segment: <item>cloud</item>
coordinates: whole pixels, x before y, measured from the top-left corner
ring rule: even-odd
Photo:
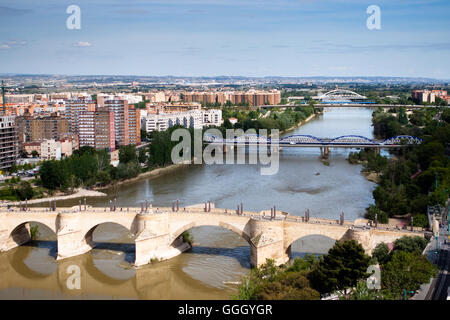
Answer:
[[[13,40],[11,39],[8,41],[0,43],[0,49],[10,49],[25,46],[27,43],[27,41],[21,40]]]
[[[17,9],[4,6],[0,6],[0,16],[4,17],[17,16],[25,14],[32,12],[32,10],[28,9]]]
[[[116,13],[127,15],[145,15],[150,13],[150,11],[145,9],[131,8],[127,9],[124,9],[116,11]]]
[[[89,42],[85,41],[79,41],[81,42],[73,43],[73,47],[90,47],[93,45]]]

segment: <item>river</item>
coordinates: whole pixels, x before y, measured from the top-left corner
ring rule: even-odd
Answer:
[[[170,260],[148,265],[136,270],[131,265],[134,257],[133,236],[123,227],[111,224],[99,225],[93,235],[98,246],[90,252],[81,256],[55,262],[56,248],[55,235],[44,226],[40,225],[40,240],[0,254],[0,299],[229,299],[236,291],[236,285],[228,282],[235,282],[250,270],[250,249],[248,243],[233,232],[216,227],[201,227],[190,229],[194,239],[194,248]],[[156,207],[161,206],[170,207],[173,200],[179,199],[181,207],[210,201],[220,208],[235,209],[242,201],[245,210],[258,211],[276,206],[278,210],[286,211],[293,215],[303,215],[306,209],[310,209],[310,216],[337,219],[342,211],[346,220],[353,220],[362,216],[366,207],[373,202],[372,192],[376,185],[366,180],[360,173],[361,165],[350,165],[346,159],[351,149],[330,149],[329,166],[324,165],[319,159],[320,153],[319,148],[286,148],[279,153],[279,172],[274,175],[262,176],[258,165],[225,164],[221,165],[194,165],[180,168],[164,175],[144,179],[107,190],[107,197],[89,199],[88,204],[95,206],[109,206],[109,200],[116,198],[119,207],[138,206],[140,201],[148,200]],[[320,137],[333,137],[352,134],[373,137],[371,122],[372,109],[367,108],[333,108],[300,127],[286,134],[308,134]],[[293,256],[301,256],[308,252],[318,254],[325,253],[334,244],[331,239],[320,236],[312,236],[297,240],[292,246]],[[71,265],[78,267],[81,275],[81,288],[69,289],[66,282],[67,268]],[[58,201],[59,206],[77,205],[78,200]]]

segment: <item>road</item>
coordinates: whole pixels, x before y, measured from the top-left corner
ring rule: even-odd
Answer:
[[[448,238],[447,221],[443,221],[442,225],[438,239],[439,245],[439,258],[438,262],[439,272],[438,277],[434,279],[426,296],[424,300],[447,300],[448,290],[450,286],[450,246]]]

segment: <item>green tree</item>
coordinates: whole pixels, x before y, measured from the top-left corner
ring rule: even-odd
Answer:
[[[32,199],[34,195],[34,191],[31,185],[28,181],[21,181],[19,185],[15,190],[20,200]]]
[[[111,182],[111,178],[109,173],[106,171],[99,171],[96,176],[96,180],[101,186],[105,186],[109,184]]]
[[[140,136],[142,140],[146,140],[148,138],[148,134],[146,130],[141,129],[140,132]]]
[[[39,173],[43,187],[50,189],[62,189],[67,187],[68,180],[68,176],[67,172],[65,168],[62,164],[63,163],[58,161],[52,160],[48,161],[44,161],[40,168]]]
[[[411,237],[408,236],[404,236],[394,241],[394,246],[393,251],[400,251],[421,254],[425,248],[427,244],[427,240],[425,238],[417,236]]]
[[[390,251],[388,245],[385,243],[379,243],[375,248],[372,253],[372,256],[375,257],[380,264],[384,264],[388,262],[390,258]]]
[[[397,298],[401,298],[404,289],[411,291],[419,290],[421,283],[428,283],[431,277],[436,274],[436,267],[425,257],[419,253],[413,252],[398,251],[393,253],[391,259],[382,269],[381,277],[382,281],[382,286],[393,293]]]
[[[309,282],[305,275],[299,272],[288,272],[281,275],[274,281],[266,282],[259,287],[255,295],[256,299],[261,300],[320,300],[320,293],[310,287]]]
[[[376,290],[370,289],[367,286],[367,285],[366,281],[358,281],[355,290],[352,291],[348,298],[348,300],[378,300],[383,299],[382,295],[378,292]]]
[[[375,215],[377,218],[378,223],[385,224],[386,224],[389,222],[389,218],[387,214],[383,211],[378,208],[378,207],[374,205],[370,205],[367,209],[367,211],[365,217],[365,218],[370,220],[375,221]]]
[[[147,150],[145,148],[141,148],[140,150],[139,148],[139,152],[138,159],[139,163],[146,163],[147,159],[147,154],[146,156]]]
[[[23,158],[27,158],[28,156],[28,152],[27,154],[26,150],[22,149],[21,151],[20,149],[20,157]]]
[[[128,145],[126,146],[121,146],[119,150],[119,162],[122,163],[126,164],[126,163],[134,161],[138,161],[137,153],[136,151],[136,147],[133,145]]]
[[[35,150],[33,150],[31,154],[33,158],[35,158],[39,157],[39,153]]]
[[[320,299],[320,294],[315,290],[310,287],[306,274],[302,271],[297,271],[283,266],[277,267],[272,260],[268,259],[265,264],[257,268],[252,269],[249,275],[244,276],[238,288],[238,294],[235,298],[243,300],[252,300],[256,299],[261,300],[315,300]],[[297,267],[301,265],[304,266],[303,263],[298,263]]]
[[[401,107],[399,111],[398,118],[399,123],[403,125],[408,124],[408,118],[406,113],[406,109],[403,107]]]
[[[317,290],[321,293],[329,293],[337,290],[345,292],[347,288],[356,286],[358,280],[364,279],[368,277],[366,271],[369,265],[370,257],[365,254],[364,250],[360,244],[354,240],[337,242],[329,251],[318,264],[317,268],[312,271],[309,275],[310,280],[313,288]]]

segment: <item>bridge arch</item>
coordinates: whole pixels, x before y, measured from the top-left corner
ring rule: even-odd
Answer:
[[[292,135],[283,138],[278,142],[282,143],[286,143],[303,144],[315,144],[319,143],[320,144],[325,143],[320,138],[310,135]]]
[[[6,245],[6,250],[16,247],[31,241],[30,224],[37,224],[38,226],[42,226],[51,231],[55,235],[55,239],[57,238],[56,234],[56,230],[55,226],[44,221],[40,221],[32,219],[26,220],[21,221],[10,229],[8,239]]]
[[[401,135],[393,137],[392,137],[385,140],[381,142],[381,144],[385,145],[402,144],[406,139],[407,144],[420,144],[424,141],[423,140],[417,137],[405,135]]]
[[[290,243],[286,250],[286,253],[290,259],[294,258],[299,257],[299,253],[316,254],[326,254],[329,250],[339,239],[334,239],[328,235],[316,234],[309,234],[301,236]]]
[[[340,136],[332,139],[329,143],[332,144],[344,144],[348,143],[357,144],[371,144],[375,145],[379,144],[375,141],[366,137],[358,135],[343,135],[345,136]]]
[[[87,246],[92,249],[96,247],[100,244],[107,249],[115,250],[118,245],[122,247],[120,251],[125,250],[126,245],[133,246],[134,249],[132,253],[127,251],[123,251],[127,253],[125,257],[126,261],[131,263],[134,262],[135,254],[135,240],[136,234],[132,232],[132,228],[128,225],[117,221],[105,221],[92,224],[88,227],[82,232],[83,237],[80,240],[83,246]],[[123,230],[126,230],[127,234],[132,235],[133,240],[132,243],[114,242],[109,239],[102,241],[94,241],[94,233],[97,228],[102,225],[109,225],[107,224],[118,226]]]
[[[368,98],[364,96],[352,91],[343,89],[335,89],[319,96],[319,100],[342,100],[361,99],[366,99]]]
[[[184,233],[184,232],[196,227],[208,226],[215,227],[221,227],[228,230],[232,231],[237,234],[242,238],[247,241],[247,243],[251,244],[251,239],[248,233],[244,230],[239,229],[238,227],[234,226],[231,224],[221,221],[217,222],[219,223],[203,222],[190,222],[177,229],[176,231],[171,234],[169,242],[171,244]]]

